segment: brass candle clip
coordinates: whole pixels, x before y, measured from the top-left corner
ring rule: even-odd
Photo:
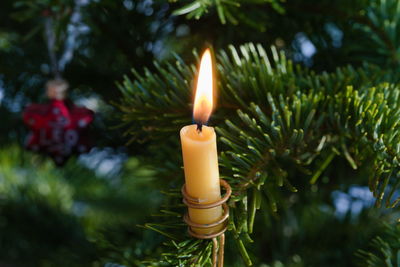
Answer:
[[[220,178],[220,185],[225,188],[225,193],[223,197],[219,200],[213,203],[203,204],[199,203],[198,199],[189,196],[186,191],[185,184],[183,185],[181,190],[183,197],[183,203],[190,208],[197,209],[210,209],[222,205],[223,209],[223,214],[219,220],[215,222],[208,224],[199,224],[194,222],[190,220],[188,213],[185,214],[183,218],[186,224],[188,224],[188,233],[192,236],[199,239],[212,239],[213,243],[213,266],[216,267],[218,261],[218,267],[222,267],[224,263],[224,251],[225,237],[224,233],[227,228],[227,222],[229,215],[229,208],[226,202],[229,198],[232,192],[230,185],[224,180]],[[199,234],[193,231],[191,227],[206,229],[214,227],[222,224],[225,226],[219,231],[215,233],[209,234]],[[219,246],[217,239],[219,236]]]

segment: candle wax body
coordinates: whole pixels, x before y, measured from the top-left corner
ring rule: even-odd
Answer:
[[[185,176],[185,184],[187,193],[190,197],[198,199],[199,203],[207,204],[217,201],[221,199],[217,149],[216,144],[216,134],[212,127],[203,126],[201,132],[197,130],[197,125],[190,125],[182,128],[180,132]],[[222,206],[218,206],[210,209],[197,209],[189,208],[189,217],[193,222],[203,224],[209,224],[218,220],[222,215]],[[216,227],[205,229],[196,228],[192,227],[192,230],[200,234],[207,234],[214,233],[222,229],[222,226],[216,226]]]

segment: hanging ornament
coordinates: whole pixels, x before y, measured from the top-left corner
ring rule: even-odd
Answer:
[[[55,30],[58,17],[49,9],[45,9],[42,13],[44,24],[46,42],[50,64],[50,69],[55,78],[46,83],[46,89],[49,100],[48,104],[31,104],[26,107],[23,113],[23,121],[30,129],[30,133],[27,138],[25,145],[27,149],[43,153],[51,156],[57,165],[63,165],[72,154],[80,154],[89,151],[90,147],[88,135],[88,125],[93,122],[94,112],[89,109],[82,107],[77,107],[72,101],[67,98],[68,83],[61,78],[66,65],[72,60],[78,36],[87,32],[87,27],[82,23],[81,8],[89,3],[87,0],[74,0],[73,10],[66,28],[65,33],[64,49],[57,54],[56,37],[61,35],[56,35]]]
[[[50,101],[46,104],[31,104],[24,109],[23,116],[23,122],[32,130],[26,140],[26,148],[30,150],[43,153],[49,155],[54,161],[59,166],[63,165],[72,154],[81,154],[89,151],[90,147],[88,135],[88,126],[93,122],[94,113],[92,110],[74,105],[72,101],[66,98],[66,94],[68,87],[68,82],[59,79],[49,81],[46,85],[47,95]]]

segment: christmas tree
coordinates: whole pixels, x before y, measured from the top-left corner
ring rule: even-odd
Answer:
[[[225,248],[225,266],[396,266],[400,264],[398,214],[400,93],[398,82],[399,55],[400,2],[393,0],[286,1],[280,0],[225,1],[201,0],[179,1],[33,1],[6,1],[2,3],[0,25],[0,77],[2,126],[0,162],[0,263],[8,265],[61,266],[212,266],[213,241],[191,238],[182,219],[187,207],[182,204],[181,186],[184,182],[182,153],[179,141],[179,129],[192,123],[193,92],[201,53],[206,43],[214,47],[218,96],[217,107],[208,124],[216,128],[220,176],[230,184],[233,192],[228,204],[230,212]],[[73,55],[63,67],[62,76],[72,84],[70,99],[87,106],[93,104],[97,115],[91,137],[97,143],[89,154],[71,159],[59,169],[45,157],[22,150],[22,140],[27,131],[21,121],[21,110],[27,103],[44,101],[43,83],[57,74],[52,66],[52,56],[61,58],[69,48]],[[71,31],[75,41],[70,49]],[[47,45],[54,37],[54,46]]]

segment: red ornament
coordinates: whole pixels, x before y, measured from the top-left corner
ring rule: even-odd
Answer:
[[[92,110],[82,107],[77,107],[68,99],[61,100],[51,99],[49,104],[32,104],[26,107],[23,113],[23,121],[31,130],[26,142],[26,148],[30,150],[44,153],[50,155],[57,165],[63,165],[72,154],[80,154],[89,151],[90,147],[87,132],[87,127],[93,121],[94,113]]]

